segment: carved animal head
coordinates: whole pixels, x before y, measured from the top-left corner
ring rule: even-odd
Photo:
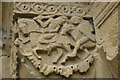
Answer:
[[[70,24],[65,23],[62,28],[61,33],[63,35],[67,35],[65,34],[73,30],[74,28],[74,26]]]
[[[69,19],[65,16],[61,16],[61,18],[63,21],[64,22],[65,22]]]
[[[82,20],[82,18],[78,16],[72,16],[70,20],[71,23],[75,24],[79,24]]]

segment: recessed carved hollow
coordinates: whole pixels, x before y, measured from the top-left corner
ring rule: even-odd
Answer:
[[[40,3],[36,3],[24,5],[23,3],[19,3],[16,7],[25,5],[27,7],[22,7],[18,10],[17,11],[15,7],[15,13],[27,13],[33,13],[38,15],[33,18],[18,18],[17,22],[15,22],[19,24],[17,26],[19,30],[18,34],[18,38],[16,38],[15,43],[15,44],[19,45],[19,51],[22,55],[27,57],[40,72],[44,73],[44,75],[49,75],[50,73],[54,73],[62,75],[66,77],[68,77],[73,74],[73,72],[79,71],[80,73],[87,72],[89,69],[94,59],[92,54],[95,52],[96,43],[95,36],[94,31],[94,27],[89,21],[84,19],[86,14],[84,10],[80,7],[75,5],[71,7],[72,6],[66,5],[52,4],[44,3],[46,4]]]

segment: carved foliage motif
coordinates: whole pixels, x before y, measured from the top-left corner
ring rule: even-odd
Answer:
[[[15,46],[20,46],[18,47],[19,53],[20,53],[24,56],[26,56],[40,72],[44,73],[44,75],[49,75],[50,73],[54,73],[62,75],[66,77],[68,77],[73,74],[73,72],[79,71],[80,73],[85,72],[87,72],[94,59],[92,54],[95,52],[95,48],[96,44],[95,40],[95,36],[93,33],[94,31],[93,26],[89,21],[84,19],[83,16],[85,15],[85,11],[79,7],[79,9],[77,6],[73,6],[72,9],[67,5],[50,4],[44,3],[30,3],[32,4],[24,3],[17,3],[16,8],[17,6],[18,10],[19,11],[15,11],[15,13],[21,12],[22,13],[28,13],[32,11],[36,14],[36,13],[40,15],[38,15],[33,17],[32,19],[28,17],[29,18],[19,18],[16,23],[18,23],[17,26],[19,31],[18,33],[18,37],[14,40]],[[70,15],[65,15],[67,14],[72,14]]]

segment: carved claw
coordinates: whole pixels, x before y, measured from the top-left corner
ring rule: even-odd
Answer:
[[[51,45],[50,44],[47,48],[47,53],[49,57],[51,52],[52,51],[53,47],[52,45]]]
[[[47,53],[49,57],[52,49],[49,45],[49,47],[47,47]]]

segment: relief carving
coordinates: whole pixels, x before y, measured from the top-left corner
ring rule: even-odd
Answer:
[[[96,52],[96,43],[94,31],[94,25],[93,25],[88,21],[89,17],[85,17],[86,13],[85,14],[84,8],[82,8],[77,5],[72,6],[72,7],[68,5],[52,4],[44,3],[25,3],[21,2],[23,3],[16,3],[15,13],[29,13],[38,14],[32,18],[24,18],[20,17],[16,22],[17,23],[17,27],[19,31],[17,32],[18,36],[14,41],[15,46],[18,48],[19,53],[28,58],[31,62],[39,71],[45,75],[49,75],[50,73],[54,73],[62,75],[66,77],[70,77],[73,73],[79,71],[80,73],[87,72],[89,69],[94,60],[93,54]]]

